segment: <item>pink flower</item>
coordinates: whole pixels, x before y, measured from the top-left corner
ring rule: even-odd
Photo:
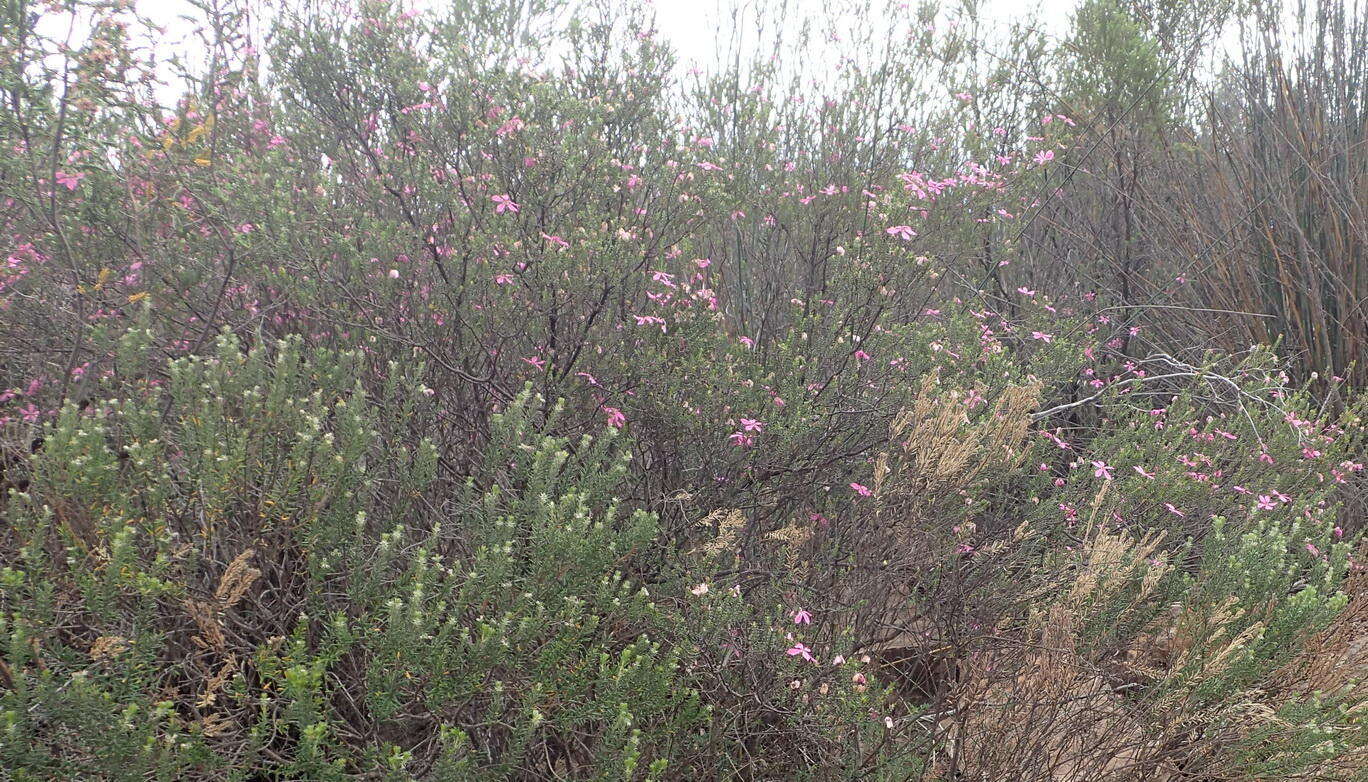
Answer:
[[[1318,557],[1320,556],[1320,552],[1318,548],[1312,543],[1309,542],[1305,544],[1306,550],[1313,556]]]
[[[495,203],[495,212],[501,214],[505,212],[518,213],[520,209],[519,205],[513,201],[511,197],[505,194],[491,196],[491,200]]]
[[[701,269],[707,268],[711,265],[712,261],[707,258],[700,258],[693,261],[696,266]]]
[[[1152,480],[1155,478],[1155,474],[1146,471],[1143,467],[1139,466],[1134,466],[1133,469],[1140,475],[1145,478]]]
[[[1095,469],[1094,475],[1105,480],[1111,480],[1113,476],[1111,472],[1112,468],[1103,461],[1092,461],[1092,464]]]
[[[806,661],[813,661],[814,659],[810,649],[802,643],[796,642],[793,646],[785,652],[790,656],[800,656]]]
[[[55,178],[57,182],[72,191],[76,190],[80,182],[86,175],[84,172],[71,173],[59,170],[55,173]]]
[[[513,283],[514,279],[512,274],[508,273],[501,273],[494,276],[494,282],[499,285],[504,285]]]
[[[869,354],[862,350],[856,350],[853,355],[858,360],[863,361],[868,361],[871,357]]]
[[[1186,514],[1178,509],[1170,503],[1163,503],[1167,509],[1172,513],[1180,517],[1184,517]]]
[[[811,624],[812,615],[805,609],[800,608],[792,614],[793,622],[797,625]]]
[[[729,435],[729,439],[734,446],[739,447],[751,447],[754,443],[754,436],[738,431]]]
[[[905,241],[909,241],[918,234],[908,225],[896,225],[886,229],[886,234]]]
[[[620,429],[625,425],[626,419],[624,414],[617,408],[613,407],[603,406],[602,409],[607,415],[607,422],[609,426]]]
[[[398,270],[393,268],[389,270],[388,275],[391,279],[398,279],[400,275]]]
[[[1053,338],[1052,335],[1037,331],[1032,331],[1032,339],[1042,341],[1047,343],[1051,343]]]
[[[861,496],[872,496],[872,491],[864,485],[852,481],[849,485],[851,489]]]
[[[1257,505],[1258,509],[1263,510],[1272,510],[1276,508],[1276,505],[1270,495],[1259,495]]]
[[[745,418],[741,418],[740,423],[745,432],[759,432],[763,431],[764,424],[760,420]]]

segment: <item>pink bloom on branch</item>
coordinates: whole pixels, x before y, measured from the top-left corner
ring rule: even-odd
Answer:
[[[606,406],[602,406],[602,410],[607,414],[607,422],[609,426],[620,429],[625,425],[626,421],[625,415],[618,408]]]
[[[80,182],[86,175],[84,172],[71,173],[58,170],[54,176],[57,182],[72,191],[76,190]]]
[[[1111,472],[1113,468],[1108,465],[1103,461],[1092,461],[1092,464],[1095,469],[1094,475],[1105,480],[1111,480],[1113,477]]]
[[[1037,165],[1042,165],[1054,159],[1055,156],[1053,150],[1044,150],[1039,152],[1034,156],[1034,160]]]
[[[734,446],[739,447],[751,447],[754,443],[754,436],[738,431],[729,435],[729,439]]]
[[[1138,474],[1147,479],[1153,480],[1155,478],[1155,474],[1146,471],[1143,467],[1139,466],[1134,466],[1133,468]]]
[[[805,609],[800,608],[792,614],[793,622],[798,625],[811,624],[812,615]]]
[[[1163,503],[1167,509],[1172,513],[1180,517],[1184,517],[1186,514],[1182,511],[1178,509],[1170,503]]]
[[[814,659],[810,649],[801,643],[795,642],[795,644],[785,652],[790,656],[800,656],[806,661],[813,661]]]
[[[760,420],[745,418],[741,418],[740,422],[745,432],[759,432],[763,431],[764,424]]]
[[[1257,508],[1261,510],[1272,510],[1276,508],[1276,505],[1273,501],[1272,497],[1268,495],[1259,495],[1257,504]]]
[[[871,496],[872,492],[869,488],[861,484],[852,481],[849,485],[851,489],[861,496]]]
[[[918,235],[909,225],[896,225],[886,229],[886,234],[905,241],[909,241]]]
[[[1032,331],[1032,339],[1038,340],[1047,343],[1051,343],[1053,338],[1052,335],[1037,331]]]
[[[505,194],[491,196],[491,200],[495,203],[495,212],[501,214],[505,212],[518,213],[520,209],[519,205],[509,196]]]

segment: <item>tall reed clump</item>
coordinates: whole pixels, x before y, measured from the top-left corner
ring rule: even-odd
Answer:
[[[1274,5],[1260,7],[1243,59],[1209,98],[1210,136],[1201,140],[1213,211],[1205,211],[1214,246],[1192,269],[1198,298],[1217,308],[1254,313],[1253,317],[1221,317],[1236,326],[1247,344],[1279,340],[1304,370],[1345,376],[1362,385],[1368,375],[1368,204],[1368,163],[1361,151],[1368,142],[1368,109],[1363,98],[1368,67],[1368,13],[1360,5],[1332,2],[1288,9]]]

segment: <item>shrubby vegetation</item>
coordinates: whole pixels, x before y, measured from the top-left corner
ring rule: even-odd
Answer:
[[[1022,25],[996,38],[969,9],[849,4],[808,20],[761,15],[722,67],[686,72],[642,9],[614,4],[461,0],[426,11],[366,0],[290,7],[263,18],[246,2],[201,5],[204,66],[175,74],[184,92],[167,108],[146,20],[124,3],[9,4],[0,20],[0,199],[0,424],[0,764],[16,779],[1354,779],[1368,772],[1368,578],[1358,560],[1365,486],[1363,203],[1363,9],[1084,0],[1064,42]],[[1252,18],[1237,62],[1199,56],[1238,14]]]

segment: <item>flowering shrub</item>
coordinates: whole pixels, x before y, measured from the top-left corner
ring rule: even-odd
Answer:
[[[0,268],[0,581],[0,759],[17,777],[579,779],[1004,779],[1357,778],[1368,766],[1362,683],[1367,593],[1360,560],[1365,398],[1343,380],[1340,352],[1313,378],[1271,344],[1222,353],[1223,340],[1169,327],[1204,310],[1168,284],[1173,265],[1147,262],[1129,215],[1143,157],[1120,154],[1093,180],[1088,156],[1115,132],[1156,133],[1184,121],[1164,39],[1111,2],[1088,2],[1063,90],[1011,93],[1002,83],[1035,66],[1045,42],[1023,32],[997,70],[982,72],[972,17],[891,6],[886,36],[849,8],[819,41],[809,27],[780,25],[777,46],[815,55],[796,62],[744,57],[684,76],[644,10],[480,0],[435,12],[365,1],[277,13],[261,38],[249,3],[203,8],[206,68],[182,74],[170,108],[135,10],[121,5],[21,6],[0,24],[3,264]],[[1116,260],[1084,261],[1065,211],[1100,181],[1110,189],[1078,214],[1124,228]],[[1179,18],[1174,40],[1212,20]]]

